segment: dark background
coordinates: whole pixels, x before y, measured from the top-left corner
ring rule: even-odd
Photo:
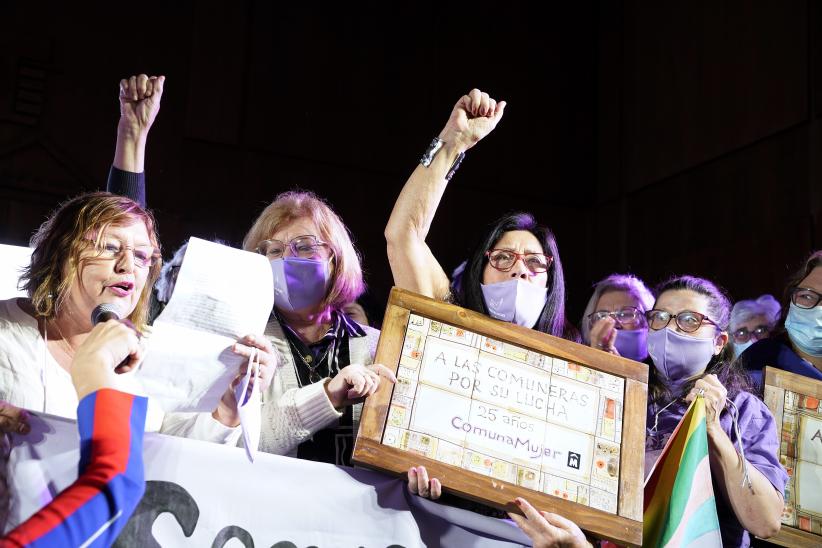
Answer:
[[[692,273],[716,280],[738,298],[781,292],[786,275],[812,250],[822,247],[820,149],[822,6],[812,1],[599,2],[460,4],[373,4],[285,7],[258,0],[219,3],[186,1],[170,4],[7,2],[0,3],[0,242],[23,245],[56,203],[82,191],[103,188],[114,148],[119,78],[142,72],[167,76],[162,108],[151,135],[147,154],[148,202],[157,215],[166,257],[190,235],[222,238],[237,245],[263,207],[283,190],[301,186],[327,198],[350,228],[363,255],[373,312],[380,314],[391,283],[382,233],[394,200],[431,138],[439,132],[459,96],[475,86],[510,104],[497,130],[471,151],[446,192],[428,241],[448,272],[464,258],[482,226],[508,210],[529,210],[556,232],[566,272],[571,319],[578,320],[595,281],[614,271],[631,271],[653,284],[672,273]]]

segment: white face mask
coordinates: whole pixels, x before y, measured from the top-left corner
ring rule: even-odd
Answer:
[[[480,284],[485,304],[491,317],[533,329],[547,301],[547,288],[538,286],[529,282],[518,278],[491,284]]]

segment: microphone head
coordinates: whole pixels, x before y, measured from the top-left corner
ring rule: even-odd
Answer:
[[[121,319],[122,310],[120,306],[114,303],[103,303],[94,308],[91,314],[91,320],[93,325],[97,325],[98,323],[107,321],[111,319]]]

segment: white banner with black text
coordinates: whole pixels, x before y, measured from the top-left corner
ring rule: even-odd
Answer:
[[[409,494],[403,480],[368,470],[340,467],[260,453],[255,463],[248,462],[242,449],[156,434],[146,433],[144,444],[146,493],[115,546],[212,547],[308,547],[345,546],[390,547],[447,546],[472,547],[527,545],[528,539],[511,523],[425,500]],[[69,420],[34,414],[30,435],[13,437],[8,474],[11,491],[11,506],[6,532],[27,518],[76,479],[79,453],[76,424]]]

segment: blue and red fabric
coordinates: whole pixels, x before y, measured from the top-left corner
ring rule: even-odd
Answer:
[[[110,546],[116,539],[142,497],[145,487],[142,452],[147,404],[147,399],[111,389],[101,389],[83,398],[78,406],[78,424],[81,452],[78,479],[51,502],[11,532],[0,543],[4,547]]]

